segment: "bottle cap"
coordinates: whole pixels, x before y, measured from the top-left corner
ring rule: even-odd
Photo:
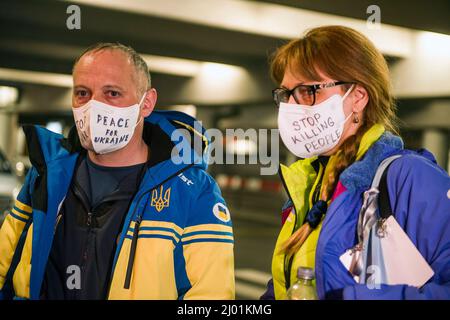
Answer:
[[[297,271],[297,276],[299,279],[312,280],[315,278],[315,274],[314,269],[306,267],[299,267]]]

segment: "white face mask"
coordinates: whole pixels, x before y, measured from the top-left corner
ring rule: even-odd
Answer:
[[[146,95],[144,94],[139,103],[128,107],[117,107],[103,103],[99,101],[93,100],[88,101],[85,105],[77,108],[72,108],[77,129],[81,144],[85,149],[93,151],[98,154],[106,154],[120,149],[126,146],[132,138],[135,129],[139,122],[137,122],[140,111],[140,106]]]
[[[350,118],[351,113],[346,119],[343,108],[343,101],[353,88],[353,85],[342,98],[338,93],[319,104],[312,106],[284,103],[280,103],[278,118],[278,128],[283,142],[290,152],[301,158],[309,158],[326,153],[335,147],[341,138],[345,122]]]

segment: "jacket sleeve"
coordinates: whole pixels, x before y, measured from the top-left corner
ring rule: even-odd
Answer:
[[[450,299],[450,179],[447,173],[429,160],[417,155],[406,155],[393,162],[388,172],[388,188],[390,200],[397,221],[407,234],[416,247],[434,271],[434,275],[423,287],[419,288],[403,285],[383,285],[378,289],[370,289],[364,285],[357,285],[344,288],[343,293],[343,299]]]
[[[5,287],[7,278],[12,277],[11,271],[13,271],[16,257],[20,256],[21,244],[25,238],[27,222],[31,219],[32,210],[31,205],[31,197],[29,191],[29,189],[35,173],[34,169],[32,168],[27,175],[23,186],[16,199],[13,207],[5,218],[0,230],[0,300],[6,297]]]
[[[183,252],[187,277],[190,283],[190,288],[184,295],[183,299],[220,300],[234,299],[235,295],[234,268],[234,240],[230,213],[214,180],[208,176],[206,180],[207,188],[197,197],[192,201],[188,218],[182,237]]]

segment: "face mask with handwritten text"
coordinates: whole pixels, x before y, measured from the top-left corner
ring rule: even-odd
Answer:
[[[302,105],[298,104],[280,103],[278,118],[278,126],[281,138],[288,150],[298,157],[305,158],[309,158],[326,153],[337,145],[341,137],[345,122],[350,118],[351,113],[346,119],[343,108],[343,101],[352,89],[353,85],[342,98],[338,93],[318,104],[313,106]]]
[[[139,103],[128,107],[117,107],[92,99],[82,106],[77,108],[72,108],[77,129],[81,144],[85,149],[93,151],[98,154],[106,154],[121,149],[127,145],[133,136],[136,126],[139,124],[138,119],[140,111],[140,107],[145,97],[145,93]]]

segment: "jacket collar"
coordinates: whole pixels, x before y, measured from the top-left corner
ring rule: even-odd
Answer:
[[[403,148],[403,143],[400,137],[396,136],[389,132],[385,132],[384,126],[377,124],[369,129],[364,135],[361,141],[357,154],[356,161],[342,172],[340,176],[340,180],[347,190],[356,190],[362,188],[366,189],[370,186],[379,163],[387,157],[397,152]],[[324,166],[318,164],[323,162],[317,157],[298,160],[289,166],[280,165],[280,175],[289,197],[292,201],[297,212],[303,213],[309,207],[308,202],[310,193],[316,180],[317,175],[320,173]],[[334,167],[336,158],[331,155],[325,170],[325,176]]]
[[[403,142],[401,138],[389,132],[384,132],[378,140],[373,143],[359,160],[355,162],[343,171],[340,176],[340,181],[349,191],[364,190],[369,188],[375,175],[377,169],[380,163],[386,158],[392,155],[400,152],[403,148]]]

